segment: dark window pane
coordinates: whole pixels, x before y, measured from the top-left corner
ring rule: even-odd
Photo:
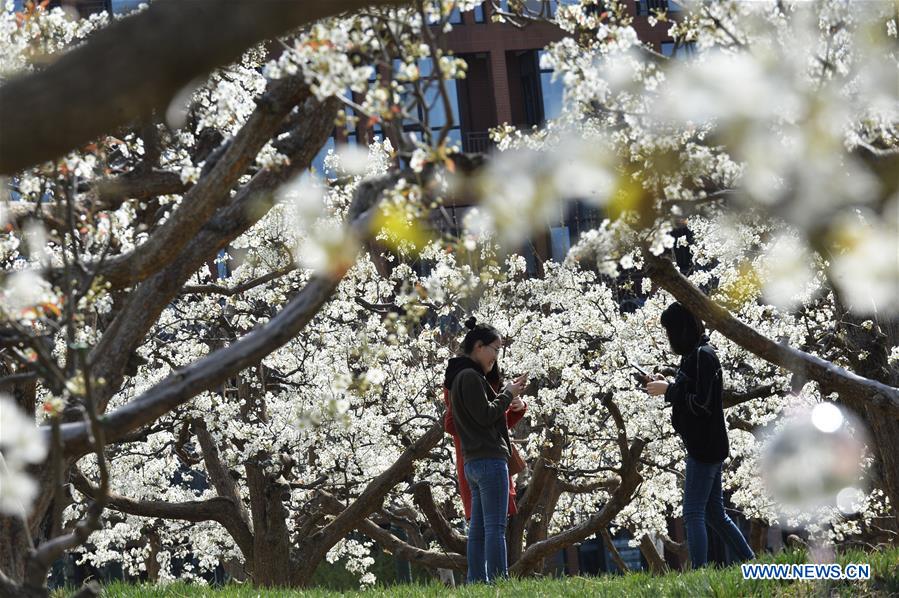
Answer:
[[[563,262],[567,255],[571,245],[571,237],[567,226],[550,227],[552,259],[559,263]]]
[[[451,119],[454,126],[459,124],[458,113],[457,80],[449,80],[444,82],[449,97],[450,111],[451,112],[447,113],[438,83],[434,83],[431,88],[425,94],[426,104],[431,107],[428,113],[429,125],[432,127],[441,127]]]
[[[675,50],[675,42],[671,41],[661,42],[661,52],[663,55],[680,59],[687,58],[695,54],[695,42],[689,42],[682,44]]]
[[[552,71],[548,72],[541,72],[541,81],[544,110],[544,118],[548,120],[556,118],[560,115],[562,110],[564,86],[561,80],[552,81]]]
[[[551,119],[556,118],[561,114],[563,102],[564,85],[560,78],[553,81],[553,70],[541,68],[540,73],[541,92],[543,99],[543,105],[544,119]],[[542,57],[545,51],[540,51],[538,57]]]
[[[145,0],[110,0],[112,12],[117,14],[130,12],[137,9],[140,4],[147,1]]]
[[[329,150],[336,148],[334,136],[331,136],[312,161],[312,165],[317,175],[324,177],[328,175],[325,171],[324,162]]]
[[[682,10],[682,6],[676,6],[674,2],[670,2],[667,0],[636,0],[636,14],[639,16],[645,16],[652,15],[660,11],[675,12]]]

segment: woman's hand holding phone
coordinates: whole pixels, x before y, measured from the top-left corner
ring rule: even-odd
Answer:
[[[652,380],[647,382],[645,388],[646,392],[652,396],[657,396],[664,395],[669,385],[669,384],[663,375],[659,374],[655,374]]]
[[[637,383],[644,386],[653,379],[647,371],[640,367],[635,365],[631,364],[631,369],[632,367],[634,371],[630,373]]]
[[[505,386],[504,391],[509,391],[513,398],[516,399],[523,393],[527,385],[528,374],[524,373]]]

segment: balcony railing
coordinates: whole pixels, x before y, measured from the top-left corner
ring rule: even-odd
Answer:
[[[462,132],[462,141],[463,151],[467,153],[486,153],[492,150],[494,143],[490,138],[488,132],[484,131],[469,131],[467,132]]]

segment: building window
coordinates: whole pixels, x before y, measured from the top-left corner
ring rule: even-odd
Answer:
[[[331,178],[335,173],[326,170],[324,164],[324,163],[329,151],[336,148],[335,136],[332,134],[328,139],[323,147],[319,151],[313,160],[311,165],[317,175],[326,178]]]
[[[636,0],[636,14],[639,16],[648,16],[664,10],[668,14],[684,11],[684,7],[680,2],[682,0]]]
[[[691,41],[689,42],[683,43],[675,49],[676,45],[674,41],[665,41],[661,43],[661,53],[666,56],[681,59],[689,58],[696,53],[695,43]]]
[[[580,6],[580,0],[552,0],[549,5],[549,17],[554,17],[557,13],[558,8],[568,5]],[[587,5],[585,14],[591,14],[595,12],[603,12],[604,10],[597,5]],[[539,7],[536,12],[539,12]]]
[[[537,56],[538,50],[526,50],[507,54],[507,64],[514,65],[517,61],[517,70],[518,86],[512,100],[520,102],[520,108],[516,117],[513,110],[513,117],[516,125],[537,126],[544,122],[539,69]],[[516,67],[510,66],[510,72]],[[513,62],[509,62],[511,54]]]
[[[522,14],[540,15],[544,10],[544,5],[543,0],[524,0],[523,4],[524,10]],[[545,17],[552,17],[554,12],[554,3],[563,4],[572,4],[579,3],[579,0],[554,0],[549,3],[548,8],[549,15],[544,14]],[[501,0],[499,4],[501,12],[510,12],[508,0]]]
[[[114,14],[121,14],[131,12],[137,9],[141,3],[145,3],[149,0],[75,0],[66,3],[67,5],[72,6],[78,11],[79,16],[86,17],[92,14],[105,11]],[[13,11],[18,12],[23,10],[26,0],[13,0]],[[62,0],[52,0],[47,6],[48,9],[63,6]],[[41,0],[34,0],[34,5],[39,5]],[[7,2],[3,1],[3,7],[5,8]]]
[[[439,135],[445,124],[451,121],[451,127],[449,131],[448,140],[461,146],[462,140],[459,116],[459,105],[457,81],[453,79],[445,81],[450,102],[450,113],[447,114],[439,88],[439,75],[435,75],[431,58],[425,58],[420,60],[418,64],[421,83],[424,90],[423,96],[424,106],[419,103],[413,108],[415,112],[412,118],[404,120],[404,130],[408,132],[420,131],[419,123],[415,119],[422,123],[427,119],[427,123],[433,135]],[[411,91],[407,90],[401,94],[402,102],[405,107],[412,99]],[[395,60],[394,69],[398,68],[400,62]]]
[[[460,25],[464,23],[461,10],[457,7],[452,10],[449,19],[450,24],[456,24]]]
[[[637,16],[648,16],[660,11],[670,11],[669,4],[674,4],[673,2],[669,3],[668,0],[636,0],[636,12]]]
[[[137,9],[139,5],[146,2],[146,0],[110,0],[110,4],[111,12],[115,14],[119,14],[131,12]]]
[[[476,23],[485,23],[486,21],[485,16],[485,12],[483,4],[480,4],[475,7],[473,12],[474,14],[474,19]]]
[[[568,226],[561,226],[550,227],[550,234],[551,252],[552,260],[558,263],[562,263],[566,258],[571,247],[571,236]]]
[[[541,90],[543,102],[543,115],[545,120],[557,118],[561,114],[563,103],[564,85],[560,78],[553,81],[554,70],[550,68],[544,68],[544,59],[545,51],[539,51],[540,76]]]
[[[543,50],[528,50],[507,52],[506,56],[510,87],[510,98],[512,102],[512,124],[529,127],[542,125],[548,119],[559,117],[562,111],[564,86],[560,80],[553,81],[553,70],[549,68],[541,68],[541,57],[544,56]]]
[[[577,199],[569,203],[566,209],[566,213],[564,223],[569,229],[571,233],[572,242],[577,243],[585,232],[598,228],[604,218],[603,212],[592,203]]]

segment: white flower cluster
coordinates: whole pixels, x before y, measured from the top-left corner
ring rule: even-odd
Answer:
[[[781,305],[795,303],[796,291],[812,282],[801,260],[812,260],[810,246],[827,246],[827,273],[857,313],[893,313],[899,309],[897,289],[899,269],[894,243],[899,233],[896,199],[884,196],[892,187],[871,158],[896,151],[899,107],[895,46],[889,42],[894,21],[886,3],[871,3],[849,10],[843,2],[831,1],[791,6],[731,1],[698,4],[671,26],[670,35],[701,50],[693,60],[664,60],[640,47],[627,18],[585,10],[583,2],[558,11],[558,21],[571,32],[593,30],[595,35],[566,38],[548,47],[543,59],[564,82],[567,109],[580,117],[578,135],[596,125],[603,129],[593,150],[616,156],[650,197],[649,203],[623,207],[645,211],[651,205],[677,218],[692,201],[704,204],[710,201],[709,191],[735,191],[726,200],[740,217],[759,208],[792,229],[790,242],[773,243],[767,267],[769,298]],[[551,154],[558,152],[545,129],[532,134],[527,146]],[[522,172],[513,180],[529,182],[534,160],[522,159]],[[653,242],[654,252],[666,249],[665,234],[660,229]],[[514,133],[498,130],[504,150]],[[792,257],[775,269],[773,264],[788,251]],[[542,213],[535,213],[531,226],[543,226]],[[603,171],[615,170],[606,157]],[[584,178],[568,177],[571,185]]]
[[[215,496],[197,442],[180,436],[196,420],[204,421],[246,509],[254,508],[246,470],[254,468],[280,492],[291,515],[308,507],[313,493],[302,485],[317,480],[348,503],[442,415],[442,369],[459,348],[460,322],[472,313],[503,332],[505,371],[530,373],[538,388],[520,433],[525,454],[533,460],[557,434],[563,441],[557,470],[564,481],[585,485],[622,463],[607,400],[620,409],[628,438],[647,438],[640,490],[614,524],[657,537],[680,509],[683,450],[660,401],[635,388],[627,364],[676,367],[658,322],[671,298],[642,276],[639,243],[660,255],[675,248],[674,221],[695,205],[710,206],[708,218],[690,213],[685,221],[694,238],[679,237],[696,266],[689,279],[729,305],[735,314],[764,335],[797,346],[829,333],[837,313],[824,282],[831,275],[855,310],[885,311],[895,305],[897,200],[877,201],[880,186],[861,155],[897,139],[889,115],[895,104],[894,74],[851,21],[828,41],[819,32],[836,26],[834,3],[827,2],[791,37],[794,15],[761,19],[753,3],[713,2],[671,29],[704,51],[697,60],[669,67],[640,47],[632,26],[584,11],[584,2],[558,10],[558,21],[571,31],[595,30],[586,40],[567,38],[549,48],[544,59],[566,86],[564,116],[538,131],[495,130],[500,150],[470,184],[483,199],[469,217],[466,244],[428,243],[419,253],[370,251],[357,258],[358,247],[343,224],[353,194],[363,180],[390,172],[397,154],[387,140],[360,152],[336,151],[325,164],[339,179],[298,178],[279,192],[280,202],[216,261],[231,269],[217,284],[233,288],[279,271],[287,273],[234,295],[182,293],[169,303],[137,352],[144,361],[113,398],[111,408],[126,404],[173,373],[269,321],[317,271],[344,275],[334,295],[298,336],[215,390],[203,393],[154,424],[146,440],[109,451],[113,490],[136,500],[192,501]],[[409,86],[431,76],[445,81],[465,74],[458,61],[422,43],[422,26],[448,19],[453,2],[427,2],[424,18],[408,8],[320,22],[302,33],[267,76],[304,74],[318,96],[344,95],[372,125],[403,118]],[[760,440],[746,429],[777,423],[786,408],[789,375],[715,333],[714,341],[734,393],[771,385],[775,394],[728,410],[732,455],[723,480],[735,504],[753,517],[774,523],[778,516],[759,480]],[[266,81],[256,69],[264,60],[258,49],[184,93],[173,115],[184,119],[183,129],[167,132],[158,165],[195,183],[205,164],[197,146],[229,137],[245,121]],[[78,222],[87,259],[97,259],[105,248],[133,251],[184,197],[172,194],[144,202],[130,201]],[[22,200],[34,208],[64,175],[88,181],[136,165],[146,151],[141,140],[130,134],[16,178]],[[224,560],[243,558],[234,541],[219,524],[155,520],[162,580],[173,578],[172,563],[193,554],[200,563],[185,575],[195,578]],[[565,199],[579,199],[610,212],[596,231],[585,232],[567,261],[543,264],[543,278],[527,278],[528,260],[512,252],[537,228],[562,219]],[[2,436],[3,460],[2,508],[26,510],[35,488],[22,469],[47,453],[32,423],[3,398]],[[57,305],[25,264],[61,264],[61,248],[6,228],[0,236],[0,256],[15,274],[5,279],[4,300]],[[80,550],[95,565],[119,560],[131,573],[144,569],[151,550],[125,546],[142,540],[148,520],[119,513]],[[415,467],[415,479],[430,482],[437,501],[458,507],[454,523],[462,526],[450,445],[447,439]],[[606,488],[563,494],[546,523],[552,533],[585,519],[609,498]],[[853,497],[861,512],[852,522],[831,511],[816,530],[830,539],[845,537],[886,507],[876,490]],[[79,306],[78,342],[95,343],[113,299],[100,283]],[[330,551],[370,583],[371,545],[348,538]],[[369,60],[381,50],[376,32],[389,32],[401,45],[391,83],[376,74]],[[406,179],[386,193],[389,207],[414,208],[423,197],[422,185]],[[9,16],[0,16],[2,43],[18,56],[36,34],[33,25],[12,31]],[[414,171],[447,159],[446,150],[417,141],[410,163]],[[825,259],[815,258],[806,241],[820,227],[835,251]],[[257,166],[276,169],[285,162],[270,144],[257,157]],[[411,506],[403,481],[384,500],[398,509]],[[715,191],[739,189],[736,207],[716,204]],[[297,546],[300,524],[292,515],[284,524]],[[27,67],[0,52],[2,71]],[[89,477],[98,473],[91,455],[78,463]],[[53,16],[56,38],[66,41],[68,26]],[[54,337],[56,356],[65,355],[67,338]],[[74,521],[85,508],[80,501],[65,512]],[[625,297],[636,309],[622,314]],[[823,400],[813,387],[808,400]],[[365,97],[354,103],[347,90]]]
[[[25,471],[30,464],[41,463],[46,457],[48,451],[45,438],[36,426],[34,420],[25,416],[12,398],[4,394],[0,394],[0,512],[19,516],[26,518],[30,514],[32,502],[36,497],[38,486],[35,480]]]

